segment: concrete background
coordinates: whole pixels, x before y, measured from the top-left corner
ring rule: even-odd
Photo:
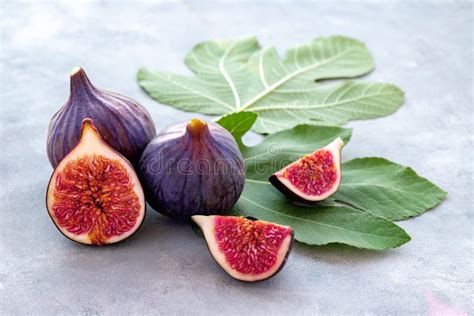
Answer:
[[[137,1],[80,5],[72,0],[61,4],[42,2],[31,4],[2,1],[1,9],[1,68],[0,243],[0,314],[222,314],[422,314],[473,313],[473,102],[473,13],[472,2],[402,4],[397,2],[321,3],[300,2],[243,4],[191,2],[184,4],[156,4]],[[342,246],[308,247],[297,245],[283,273],[265,283],[245,284],[233,280],[217,267],[202,241],[187,226],[174,223],[149,209],[143,228],[126,242],[107,248],[84,247],[67,240],[55,229],[44,207],[45,189],[52,170],[45,154],[46,131],[50,117],[67,99],[69,91],[68,74],[75,65],[83,65],[95,85],[133,97],[149,109],[159,129],[177,120],[197,116],[158,104],[141,91],[135,80],[136,70],[142,66],[186,73],[181,58],[197,42],[208,39],[229,38],[254,34],[264,46],[274,45],[280,50],[324,35],[343,34],[365,41],[378,67],[369,79],[395,83],[406,91],[406,103],[395,115],[375,120],[354,122],[347,125],[355,128],[353,139],[345,151],[345,159],[363,156],[382,156],[411,167],[449,192],[449,197],[442,205],[420,217],[400,222],[414,240],[398,249],[382,252],[363,251]]]

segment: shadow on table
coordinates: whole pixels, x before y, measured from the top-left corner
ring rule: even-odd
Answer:
[[[312,246],[296,242],[295,241],[294,247],[298,254],[318,261],[322,261],[327,263],[342,264],[367,263],[386,259],[392,256],[396,256],[399,250],[398,249],[394,249],[383,251],[378,251],[365,249],[361,249],[342,244],[336,243],[320,246]]]

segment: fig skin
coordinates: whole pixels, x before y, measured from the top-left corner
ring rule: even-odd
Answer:
[[[316,202],[324,200],[336,193],[340,184],[341,178],[341,153],[344,143],[341,138],[337,138],[324,147],[320,148],[309,154],[288,165],[274,174],[269,178],[269,182],[288,198],[292,201],[305,206],[310,206],[315,204]],[[298,164],[309,157],[322,153],[331,154],[334,170],[331,170],[335,178],[331,188],[319,194],[312,194],[304,192],[301,190],[288,179],[286,170],[296,165],[298,169]],[[321,166],[316,166],[315,170],[323,170]],[[327,179],[328,177],[323,178]]]
[[[196,119],[190,121],[174,124],[163,130],[151,141],[145,149],[140,160],[138,172],[142,182],[147,200],[151,207],[162,214],[180,221],[189,221],[192,215],[200,214],[204,215],[219,214],[230,208],[236,203],[242,192],[244,184],[244,162],[235,140],[229,132],[217,124]]]
[[[245,219],[258,222],[266,225],[270,225],[288,229],[289,231],[289,241],[283,241],[279,250],[284,255],[278,254],[281,261],[277,269],[270,273],[264,273],[266,276],[255,274],[242,274],[233,269],[226,260],[224,254],[219,250],[215,236],[215,224],[214,222],[217,217],[232,219],[238,219],[243,217],[229,216],[209,216],[195,215],[191,217],[195,224],[200,227],[204,235],[209,252],[218,265],[228,274],[235,279],[244,282],[261,282],[269,279],[275,276],[283,269],[287,262],[294,243],[294,230],[288,226],[284,226],[269,222],[259,220],[249,217],[245,217]],[[245,230],[242,226],[241,232]]]
[[[129,161],[127,159],[104,142],[90,118],[85,118],[82,124],[80,140],[73,149],[60,163],[50,177],[46,194],[46,206],[48,214],[58,230],[62,235],[71,240],[78,243],[90,246],[102,246],[120,242],[132,236],[141,227],[146,213],[144,193],[138,177]],[[111,159],[118,162],[126,173],[134,192],[133,196],[137,198],[138,205],[139,209],[136,221],[130,229],[121,234],[112,234],[107,240],[103,240],[99,243],[94,243],[88,230],[81,234],[76,234],[69,231],[66,227],[62,226],[57,222],[59,221],[53,209],[56,202],[56,185],[59,174],[65,170],[70,162],[80,158],[89,157],[94,155],[101,155],[100,160],[107,159]],[[83,192],[81,199],[89,195],[92,192]],[[100,178],[104,178],[104,173],[102,173]],[[106,197],[98,195],[102,198],[106,200]],[[101,199],[101,203],[108,203]],[[75,185],[80,185],[80,183],[75,183]],[[84,214],[81,218],[84,220]],[[114,218],[112,213],[111,217]]]
[[[50,163],[55,169],[60,162],[75,146],[79,140],[82,122],[86,118],[91,118],[104,141],[128,159],[133,165],[137,164],[140,156],[147,144],[156,134],[155,126],[150,115],[146,109],[130,98],[114,93],[102,90],[93,86],[82,67],[75,67],[72,72],[70,78],[70,95],[67,101],[52,118],[48,128],[47,145],[47,152]]]

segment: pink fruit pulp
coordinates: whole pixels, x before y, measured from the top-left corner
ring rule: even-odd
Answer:
[[[333,154],[327,150],[320,150],[312,154],[306,156],[297,162],[291,165],[283,171],[283,177],[288,179],[292,185],[302,192],[308,195],[322,195],[332,189],[338,180],[338,175],[337,166],[334,161]]]
[[[276,263],[279,251],[283,241],[288,235],[292,234],[292,228],[281,226],[259,221],[254,221],[240,217],[232,217],[216,216],[215,221],[215,238],[220,251],[224,254],[227,262],[231,268],[243,274],[258,275],[264,273],[273,268]]]
[[[85,156],[69,162],[57,176],[54,191],[54,200],[52,209],[59,225],[71,233],[79,235],[87,233],[92,244],[103,244],[112,237],[121,235],[134,228],[140,215],[140,203],[126,170],[120,163],[106,157],[93,155],[94,156]]]

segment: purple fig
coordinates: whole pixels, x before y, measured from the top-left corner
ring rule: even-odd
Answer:
[[[219,125],[197,119],[190,120],[192,121],[175,124],[160,132],[147,146],[140,159],[138,172],[144,186],[147,201],[154,209],[167,216],[180,220],[189,220],[190,216],[198,214],[205,215],[219,214],[233,206],[238,199],[243,189],[244,181],[244,162],[242,156],[234,139],[230,133]]]
[[[82,68],[77,67],[72,70],[70,78],[70,95],[68,100],[53,117],[49,126],[47,141],[47,151],[50,162],[55,169],[59,163],[75,146],[79,141],[82,122],[85,118],[93,119],[95,126],[105,142],[129,160],[132,164],[136,165],[142,152],[151,139],[157,134],[152,120],[146,109],[130,98],[114,93],[102,90],[93,86]]]

